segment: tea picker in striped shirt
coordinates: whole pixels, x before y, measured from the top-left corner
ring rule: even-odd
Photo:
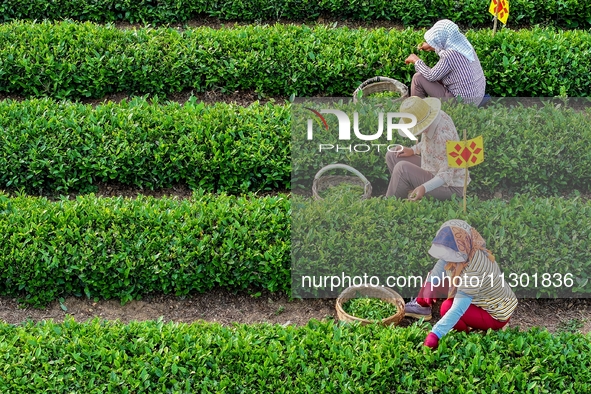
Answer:
[[[439,260],[428,276],[417,298],[406,304],[404,315],[429,320],[431,316],[431,307],[437,298],[448,297],[441,306],[441,319],[435,324],[425,340],[424,345],[436,349],[440,339],[453,328],[459,331],[468,331],[472,329],[485,330],[489,329],[498,330],[506,325],[517,306],[517,299],[509,285],[501,280],[501,271],[493,255],[485,248],[486,244],[479,233],[463,220],[449,220],[441,226],[432,243],[429,254]]]
[[[477,55],[469,41],[459,30],[458,26],[450,20],[445,19],[439,21],[429,30],[424,34],[425,42],[418,47],[419,50],[435,51],[440,57],[439,62],[432,68],[428,67],[417,55],[411,53],[405,61],[406,64],[414,64],[416,73],[413,77],[411,85],[411,96],[446,98],[460,98],[464,102],[478,105],[482,102],[485,95],[486,79]]]

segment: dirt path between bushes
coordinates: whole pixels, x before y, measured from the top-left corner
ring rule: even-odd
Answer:
[[[194,29],[195,28],[205,27],[215,29],[225,29],[237,27],[252,26],[272,26],[276,24],[301,26],[305,25],[311,27],[316,25],[325,26],[331,28],[341,28],[346,27],[350,29],[376,29],[380,28],[389,29],[402,30],[406,27],[399,21],[377,20],[369,20],[365,21],[361,20],[343,19],[325,15],[314,19],[306,20],[293,20],[282,18],[277,19],[252,22],[233,20],[223,20],[213,17],[204,17],[196,18],[183,22],[175,22],[168,24],[168,27],[175,28],[181,30],[188,28]],[[113,24],[120,29],[135,29],[146,28],[140,23],[133,23],[118,21]],[[160,27],[166,26],[161,23]]]
[[[68,315],[81,322],[96,318],[124,322],[154,320],[161,318],[165,321],[183,322],[188,323],[198,321],[216,322],[226,326],[235,323],[263,323],[304,325],[311,319],[336,319],[335,299],[315,299],[289,300],[286,296],[264,292],[262,296],[255,298],[247,294],[235,294],[219,288],[206,293],[184,297],[177,297],[169,295],[150,295],[139,301],[132,301],[122,306],[118,300],[104,300],[96,302],[82,297],[66,297],[62,305],[57,300],[44,309],[37,309],[29,307],[19,307],[16,299],[0,296],[0,320],[12,324],[19,324],[29,320],[37,322],[51,319],[56,322],[62,322]],[[521,301],[508,326],[517,327],[523,331],[533,327],[545,327],[549,332],[576,331],[587,333],[591,331],[591,299],[526,299]],[[407,326],[413,323],[414,319],[404,318],[399,326]],[[431,323],[435,323],[440,316],[436,307]]]
[[[367,29],[369,30],[382,28],[388,30],[403,30],[407,28],[418,30],[428,30],[432,25],[430,24],[420,27],[415,24],[404,25],[401,20],[395,20],[377,19],[365,20],[345,19],[324,13],[314,19],[302,20],[304,19],[297,20],[282,18],[267,20],[260,20],[251,22],[235,20],[222,20],[215,17],[203,16],[198,18],[194,18],[184,22],[175,22],[167,24],[157,24],[153,27],[161,27],[166,26],[179,29],[206,27],[214,29],[231,28],[245,26],[272,26],[276,24],[301,26],[304,25],[311,27],[318,26],[324,26],[330,28]],[[471,26],[460,22],[458,25],[461,31],[475,30],[479,30],[483,29],[492,31],[492,25],[489,23]],[[118,21],[113,24],[120,29],[133,29],[144,28],[145,25],[138,23],[131,23],[122,21]],[[533,25],[512,22],[511,27],[512,30],[531,29]]]
[[[152,190],[114,182],[109,183],[99,183],[95,185],[97,189],[95,193],[96,197],[121,197],[133,199],[141,195],[157,198],[161,198],[166,197],[170,198],[185,199],[191,198],[193,192],[187,184],[178,184],[168,188],[159,188]],[[515,195],[516,193],[502,189],[493,192],[481,192],[476,194],[480,200],[501,199],[508,203]],[[255,194],[260,197],[282,194],[290,195],[292,191],[287,189],[278,189],[269,191],[263,191]],[[385,197],[387,184],[375,184],[372,193],[372,198],[377,197]],[[33,196],[46,197],[51,200],[56,201],[63,197],[57,193],[44,193],[42,194],[29,194]],[[591,200],[591,192],[578,193],[578,198],[584,201]],[[565,198],[574,198],[574,192],[569,190],[561,192],[560,197]],[[312,197],[312,190],[303,190],[296,193],[299,195],[307,197]],[[72,200],[82,193],[71,192],[66,196]],[[4,191],[11,196],[15,196],[17,191],[8,189]]]

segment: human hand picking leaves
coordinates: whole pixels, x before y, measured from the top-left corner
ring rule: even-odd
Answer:
[[[420,50],[431,51],[435,51],[435,48],[434,48],[427,43],[425,42],[424,42],[418,46],[417,49]]]
[[[425,193],[425,187],[422,185],[420,185],[411,192],[408,198],[409,201],[418,201],[420,200],[424,197]]]
[[[417,55],[413,54],[410,54],[405,61],[405,64],[413,64],[420,59]]]
[[[434,333],[430,332],[427,336],[423,344],[425,346],[430,348],[434,350],[437,349],[439,340],[438,336]]]

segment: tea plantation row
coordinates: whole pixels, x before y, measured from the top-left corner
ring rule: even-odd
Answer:
[[[485,201],[469,200],[468,215],[463,215],[457,201],[412,203],[391,199],[373,199],[362,202],[346,198],[308,204],[299,198],[288,200],[286,196],[267,197],[196,194],[189,200],[140,198],[136,200],[80,196],[76,200],[52,202],[45,199],[29,197],[2,198],[0,202],[0,294],[21,297],[25,303],[40,306],[67,294],[108,299],[117,298],[125,302],[149,293],[173,293],[177,295],[206,291],[216,286],[255,293],[264,289],[289,293],[291,288],[291,253],[303,262],[293,274],[300,274],[307,269],[322,273],[329,269],[339,270],[345,262],[356,270],[383,266],[400,276],[413,272],[424,275],[434,262],[426,253],[439,225],[450,218],[465,218],[480,231],[506,272],[532,272],[569,273],[580,279],[588,278],[588,265],[591,260],[591,203],[575,199],[541,199],[526,195],[515,197],[509,204],[497,199]],[[556,294],[556,288],[537,286],[536,291],[549,295]],[[367,258],[375,262],[367,265]]]
[[[47,100],[16,101],[4,100],[0,102],[0,175],[2,187],[23,188],[30,192],[47,191],[66,192],[72,190],[86,191],[97,181],[116,181],[124,184],[150,188],[167,187],[179,182],[184,182],[194,189],[237,192],[287,188],[290,181],[290,140],[289,106],[255,105],[246,108],[234,105],[220,104],[208,106],[191,101],[182,106],[174,103],[167,105],[152,105],[144,99],[136,98],[130,102],[102,105],[94,109],[89,105]]]
[[[96,106],[42,99],[0,101],[0,188],[25,189],[28,193],[88,191],[98,182],[116,181],[128,185],[151,188],[167,187],[183,181],[193,189],[234,193],[290,188],[292,162],[294,177],[292,187],[303,186],[310,190],[311,180],[319,169],[331,162],[347,163],[360,170],[374,185],[387,182],[389,176],[385,161],[385,148],[367,153],[318,153],[318,143],[339,143],[336,132],[328,133],[318,126],[311,147],[305,136],[305,120],[292,129],[292,116],[300,116],[301,106],[267,104],[244,107],[220,103],[210,107],[191,99],[183,105],[175,103],[160,105],[136,97],[133,101]],[[573,189],[588,191],[591,187],[591,118],[588,114],[548,105],[541,109],[527,108],[511,103],[479,109],[469,106],[446,105],[444,109],[451,115],[460,133],[466,128],[469,138],[483,134],[485,147],[485,163],[471,169],[470,191],[491,191],[501,187],[547,195]],[[379,143],[400,143],[410,146],[411,141],[396,134],[395,141],[387,141],[385,132]],[[337,121],[327,115],[328,123]]]
[[[359,284],[364,275],[379,277],[379,284],[391,287],[405,297],[416,296],[420,287],[409,277],[418,276],[423,278],[436,262],[427,252],[440,225],[449,219],[464,219],[480,232],[504,273],[504,278],[494,280],[513,288],[518,297],[587,297],[591,292],[591,244],[588,240],[591,234],[587,224],[591,217],[591,202],[574,197],[538,198],[534,195],[518,195],[507,202],[497,199],[481,201],[469,197],[467,204],[467,214],[462,213],[462,200],[441,202],[424,200],[418,203],[389,199],[375,198],[364,201],[352,193],[339,195],[335,193],[321,202],[313,202],[298,196],[291,198],[291,215],[292,293],[299,297],[337,297],[349,284]],[[357,281],[343,277],[360,277]],[[321,281],[326,275],[330,279]]]
[[[402,329],[340,324],[313,321],[302,327],[271,325],[236,325],[229,328],[214,324],[196,323],[188,325],[152,321],[126,324],[95,321],[80,324],[68,319],[62,323],[45,322],[20,326],[0,325],[0,358],[4,360],[0,382],[0,390],[5,393],[16,392],[97,393],[101,392],[210,393],[232,392],[323,393],[393,392],[400,393],[498,393],[521,392],[544,393],[582,393],[591,391],[591,370],[585,366],[591,364],[591,342],[588,335],[566,334],[555,335],[536,329],[525,332],[510,330],[477,335],[451,334],[442,339],[438,352],[427,351],[422,345],[428,325]]]
[[[262,94],[290,96],[337,95],[349,96],[362,81],[377,75],[389,76],[409,84],[415,69],[403,62],[423,39],[423,32],[409,29],[398,31],[313,27],[287,25],[238,27],[231,29],[194,28],[182,31],[164,28],[118,29],[113,26],[100,26],[89,23],[35,23],[15,22],[0,25],[0,92],[30,96],[50,96],[56,98],[102,97],[106,94],[116,92],[170,94],[184,89],[233,91],[238,90],[254,90]],[[488,81],[488,93],[494,96],[590,96],[591,80],[586,77],[591,57],[591,33],[587,31],[559,31],[536,28],[522,31],[503,30],[493,37],[489,31],[468,31],[467,36],[477,50]],[[434,53],[427,53],[425,58],[433,65],[437,58]]]
[[[388,20],[401,21],[404,25],[427,26],[440,19],[447,18],[466,26],[489,26],[492,18],[488,11],[488,3],[477,0],[463,0],[459,1],[433,0],[428,1],[412,0],[373,0],[362,2],[347,0],[321,0],[317,1],[301,0],[165,0],[156,2],[149,0],[130,1],[96,0],[57,0],[50,2],[39,0],[22,1],[16,0],[5,0],[0,7],[0,13],[3,22],[22,19],[51,20],[72,19],[97,22],[119,21],[150,23],[170,23],[185,22],[191,19],[206,16],[216,17],[222,20],[233,20],[253,22],[261,20],[274,20],[278,19],[305,20],[315,19],[321,16],[341,19],[368,20]],[[546,24],[569,28],[585,28],[591,25],[591,7],[589,3],[575,0],[545,1],[511,0],[509,25],[522,24]]]

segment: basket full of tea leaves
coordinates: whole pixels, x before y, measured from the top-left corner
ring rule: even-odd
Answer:
[[[398,293],[386,287],[358,286],[353,286],[344,290],[337,299],[336,304],[337,315],[340,321],[354,322],[356,321],[362,324],[379,323],[385,325],[397,325],[404,316],[404,300]]]

